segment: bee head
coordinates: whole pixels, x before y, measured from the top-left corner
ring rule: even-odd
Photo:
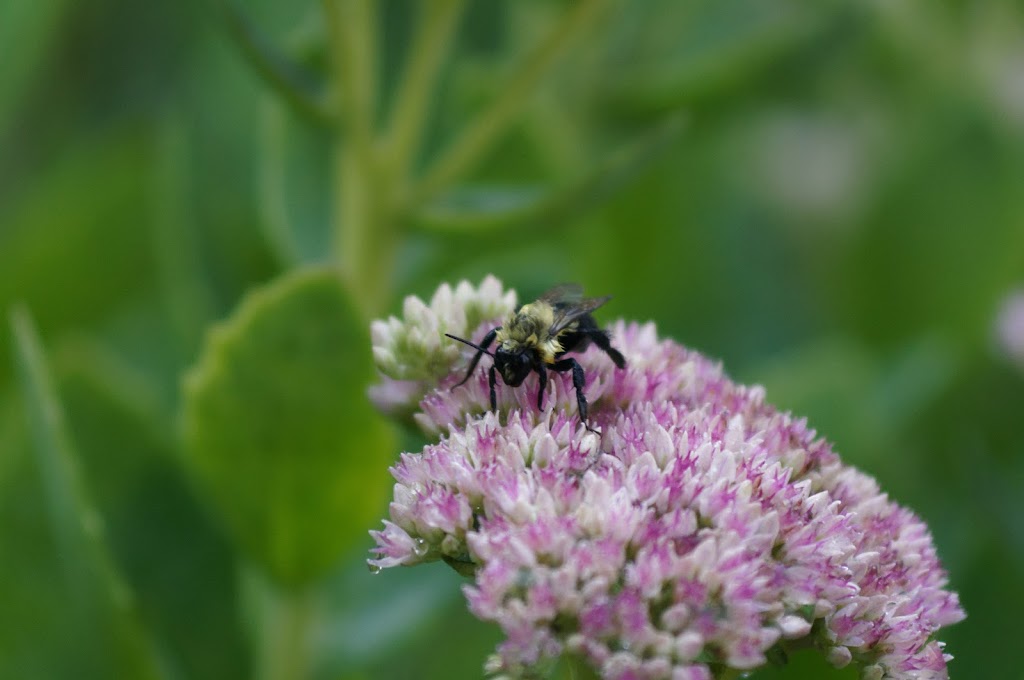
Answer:
[[[531,362],[527,352],[521,351],[509,351],[499,347],[495,353],[495,366],[506,384],[512,387],[517,387],[522,383],[532,370]]]

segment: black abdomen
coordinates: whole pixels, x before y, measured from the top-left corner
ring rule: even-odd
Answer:
[[[624,368],[626,362],[622,354],[610,344],[610,336],[608,332],[600,328],[590,314],[585,314],[575,320],[571,330],[566,331],[559,335],[558,339],[563,348],[562,352],[558,353],[555,358],[559,358],[568,352],[579,352],[585,350],[592,341],[609,356],[618,368]]]
[[[593,315],[585,314],[574,321],[573,330],[568,330],[559,335],[558,339],[564,350],[555,357],[560,357],[568,352],[581,352],[589,346],[594,333],[600,333],[607,336],[606,332],[599,329]]]

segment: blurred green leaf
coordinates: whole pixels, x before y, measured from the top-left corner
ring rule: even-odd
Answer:
[[[202,265],[199,233],[200,229],[191,206],[189,165],[193,158],[193,143],[180,115],[170,114],[160,121],[155,147],[154,189],[150,223],[153,235],[153,254],[162,298],[173,327],[179,357],[194,357],[204,327],[213,319],[215,306],[211,281]]]
[[[755,373],[755,379],[767,386],[770,401],[809,419],[809,424],[825,438],[836,444],[837,450],[851,461],[878,470],[892,469],[889,462],[900,447],[900,437],[952,384],[958,368],[958,358],[948,344],[935,337],[921,338],[890,358],[882,359],[871,354],[865,346],[838,337],[821,340],[765,363]]]
[[[83,623],[95,614],[94,606],[110,617],[117,645],[117,657],[113,661],[117,675],[136,678],[162,678],[163,673],[152,642],[138,617],[133,595],[113,564],[104,535],[102,518],[87,496],[76,466],[77,457],[36,331],[26,311],[20,307],[12,313],[11,321],[16,350],[15,358],[28,414],[38,463],[47,497],[47,507],[70,598],[69,616],[80,617]]]
[[[260,224],[265,240],[281,266],[293,266],[304,263],[322,263],[330,249],[330,201],[332,177],[329,135],[322,130],[302,125],[277,99],[264,97],[260,106],[259,155],[259,186],[258,203]]]
[[[766,386],[769,401],[802,417],[807,417],[810,425],[823,437],[834,443],[842,456],[863,462],[862,455],[885,455],[886,430],[871,407],[869,397],[882,371],[876,359],[863,347],[842,338],[833,338],[819,341],[767,362],[754,372],[754,379]]]
[[[1019,140],[1006,140],[975,106],[954,96],[940,108],[928,103],[928,110],[911,108],[901,112],[904,119],[901,129],[911,130],[903,144],[911,152],[890,179],[883,193],[828,276],[833,277],[839,303],[858,333],[880,347],[900,346],[923,329],[940,332],[972,351],[989,344],[993,311],[998,299],[1024,277],[1024,193],[1020,190],[1024,167],[1024,157]]]
[[[536,218],[550,197],[549,193],[539,186],[480,185],[460,186],[446,193],[420,211],[413,219],[417,227],[426,230],[439,232],[474,233],[511,227]]]
[[[19,300],[31,306],[40,327],[45,330],[95,322],[129,299],[139,297],[152,283],[148,234],[134,219],[146,211],[150,157],[138,134],[122,134],[84,142],[65,150],[61,159],[34,179],[32,189],[13,202],[0,206],[0,252],[4,257],[0,272],[0,310]],[[7,351],[9,336],[0,333],[0,352]],[[0,381],[8,375],[6,364],[0,370]]]
[[[438,603],[431,616],[408,626],[396,626],[396,645],[400,652],[393,651],[370,661],[368,678],[415,678],[419,680],[477,680],[484,676],[483,667],[488,655],[492,653],[504,637],[499,627],[493,623],[480,621],[469,612],[463,597],[456,597]],[[433,564],[424,568],[444,573],[431,577],[415,574],[410,578],[426,578],[444,591],[451,593],[462,579],[445,565]],[[398,602],[385,600],[382,615],[391,618],[392,625],[399,622]],[[377,624],[370,619],[371,626]],[[422,605],[413,601],[414,606]],[[323,680],[334,676],[327,675]]]
[[[605,84],[605,98],[614,109],[633,112],[664,111],[714,95],[735,91],[816,35],[833,11],[825,2],[812,12],[792,0],[704,0],[694,3],[676,3],[648,12],[643,41],[637,41],[634,33],[629,44],[640,53],[614,65]]]
[[[162,393],[161,376],[145,365],[137,365],[129,353],[112,341],[77,335],[59,339],[51,357],[68,420],[83,467],[83,476],[95,503],[105,519],[105,536],[120,570],[136,594],[139,609],[145,613],[148,626],[174,654],[175,677],[196,680],[218,680],[247,677],[247,654],[239,626],[235,582],[235,559],[223,533],[213,526],[188,484],[176,454],[177,432],[174,426],[174,408]],[[159,353],[150,342],[150,355]],[[187,590],[189,598],[180,597]]]
[[[22,441],[25,437],[24,428],[25,417],[23,412],[22,403],[11,390],[5,390],[0,396],[0,489],[18,463],[22,452]]]
[[[61,20],[67,0],[10,0],[0,4],[0,44],[18,48],[5,50],[4,66],[0,71],[0,139],[6,133],[9,119],[15,112],[26,90],[34,84],[32,77],[44,62],[47,57]]]
[[[323,86],[316,83],[314,77],[272,44],[268,36],[264,35],[237,3],[232,0],[218,0],[229,34],[239,47],[241,52],[264,81],[297,111],[316,122],[325,124],[332,120],[333,115],[323,96]]]
[[[372,667],[387,662],[396,648],[409,643],[424,631],[437,628],[449,610],[464,607],[460,586],[462,579],[449,569],[439,564],[423,570],[403,569],[371,574],[365,563],[366,553],[358,553],[348,563],[325,583],[321,600],[324,621],[315,639],[318,676],[331,679],[347,669]]]
[[[423,208],[413,218],[414,225],[426,231],[441,233],[470,233],[475,235],[485,231],[512,230],[527,224],[537,227],[567,223],[593,210],[650,167],[651,162],[660,156],[678,135],[683,127],[683,116],[675,115],[639,134],[636,138],[608,156],[591,170],[562,187],[550,191],[533,186],[479,186],[461,187],[447,193]]]
[[[332,271],[315,269],[293,272],[248,295],[229,320],[211,329],[198,364],[186,375],[184,386],[184,429],[187,466],[241,547],[280,582],[297,585],[314,579],[334,564],[340,554],[366,535],[389,487],[386,466],[394,451],[393,434],[373,412],[364,392],[372,374],[368,333]]]
[[[883,372],[875,386],[873,398],[868,399],[870,407],[884,428],[893,433],[901,432],[908,428],[952,386],[961,368],[961,358],[951,343],[938,336],[931,335],[922,337],[911,343],[885,363]]]
[[[77,447],[88,468],[85,475],[94,494],[97,504],[103,505],[104,490],[137,482],[142,470],[156,460],[166,460],[170,458],[175,442],[174,420],[168,414],[170,408],[154,384],[154,377],[129,362],[125,357],[108,346],[88,336],[72,335],[60,339],[52,353],[52,365],[58,378],[68,419],[75,434]],[[100,460],[89,459],[88,452],[105,446],[107,450],[99,451]],[[94,463],[103,474],[93,475],[90,471]]]

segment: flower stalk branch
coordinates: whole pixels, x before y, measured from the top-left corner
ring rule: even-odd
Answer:
[[[464,0],[447,0],[424,11],[385,132],[378,135],[374,125],[377,95],[376,16],[373,0],[323,0],[322,6],[328,29],[337,118],[335,127],[334,162],[335,187],[332,212],[333,249],[345,283],[368,316],[383,309],[389,301],[400,236],[409,211],[466,174],[483,157],[527,103],[528,96],[569,45],[592,21],[606,0],[583,0],[572,5],[547,37],[526,58],[491,105],[477,117],[417,182],[410,179],[430,108],[429,104],[451,35],[464,8]]]
[[[551,32],[526,58],[501,89],[497,98],[466,127],[451,145],[429,168],[413,191],[408,207],[418,206],[436,196],[474,167],[492,147],[526,105],[532,92],[572,41],[578,38],[591,23],[605,0],[581,0],[572,4]]]
[[[391,279],[397,243],[393,214],[388,205],[391,180],[381,169],[377,154],[374,121],[377,93],[377,20],[374,0],[323,0],[324,15],[327,22],[335,90],[341,103],[334,144],[333,241],[336,261],[340,264],[343,280],[367,315],[384,307],[389,297],[388,283]]]
[[[442,0],[420,8],[422,15],[404,68],[402,77],[390,115],[384,146],[389,170],[396,177],[406,182],[415,161],[415,157],[421,146],[423,134],[429,119],[431,99],[435,92],[436,83],[451,43],[452,37],[465,8],[465,0]]]
[[[262,619],[260,643],[261,655],[258,680],[305,680],[310,674],[311,633],[313,625],[314,599],[311,590],[279,589],[268,583],[260,583],[261,605],[266,608]]]

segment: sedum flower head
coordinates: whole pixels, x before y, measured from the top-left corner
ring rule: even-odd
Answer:
[[[463,588],[472,613],[499,625],[506,635],[486,670],[507,677],[536,677],[563,654],[573,654],[608,679],[709,680],[730,670],[754,670],[785,650],[814,644],[837,667],[857,662],[866,678],[945,679],[948,657],[934,634],[965,616],[939,562],[927,528],[914,514],[889,500],[872,478],[846,465],[806,423],[765,403],[763,388],[735,384],[715,362],[657,335],[653,326],[616,322],[611,328],[613,342],[627,358],[627,369],[619,369],[596,347],[578,355],[587,377],[586,392],[600,437],[582,428],[570,377],[552,373],[544,412],[536,411],[536,375],[516,389],[498,385],[498,413],[490,413],[485,370],[454,390],[470,350],[457,347],[454,358],[443,340],[423,339],[418,346],[435,348],[429,375],[416,367],[392,368],[393,374],[418,376],[416,423],[439,440],[417,453],[405,453],[392,469],[396,482],[389,520],[376,532],[374,569],[442,560],[473,580]],[[498,322],[498,313],[473,327],[455,328],[477,340]],[[410,328],[393,327],[390,337],[433,326],[415,318]],[[488,278],[489,299],[507,300]]]

